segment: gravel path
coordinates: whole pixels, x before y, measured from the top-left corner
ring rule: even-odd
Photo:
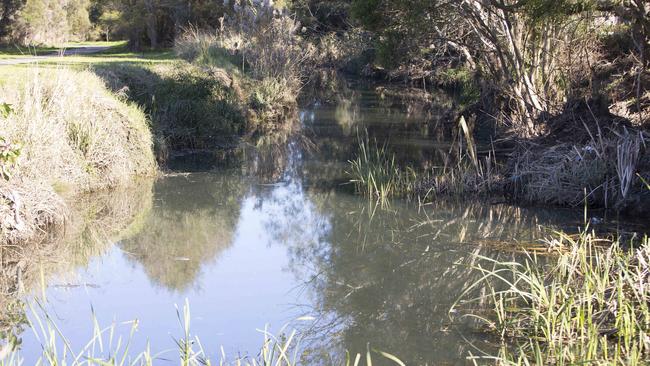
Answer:
[[[58,52],[54,52],[50,54],[39,56],[29,56],[22,58],[4,59],[0,59],[0,65],[12,65],[38,62],[55,58],[60,57],[79,55],[91,54],[101,52],[106,50],[111,47],[105,46],[81,46],[83,47],[78,47],[66,49],[62,49],[62,50]]]

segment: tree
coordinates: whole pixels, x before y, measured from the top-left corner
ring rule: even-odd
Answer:
[[[14,25],[16,13],[24,6],[25,0],[2,0],[0,11],[0,40],[7,37],[11,32],[12,26]]]
[[[40,44],[53,45],[72,40],[82,40],[87,38],[91,27],[88,10],[90,5],[88,0],[26,0],[24,7],[17,13],[16,20],[11,26],[12,40],[25,44]]]

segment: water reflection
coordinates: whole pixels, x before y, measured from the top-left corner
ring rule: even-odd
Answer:
[[[40,293],[42,285],[63,287],[78,286],[79,282],[75,277],[75,271],[88,265],[91,260],[106,254],[114,242],[139,230],[144,219],[151,210],[153,180],[141,180],[131,186],[118,188],[110,192],[100,192],[89,195],[76,196],[74,201],[67,202],[69,210],[65,228],[52,233],[41,241],[29,243],[20,247],[0,246],[0,319],[0,338],[20,342],[17,337],[23,331],[26,324],[24,297],[26,293]]]
[[[241,201],[248,188],[239,175],[176,174],[156,182],[154,206],[138,233],[119,243],[119,247],[127,254],[131,262],[140,264],[152,282],[168,289],[182,291],[193,285],[203,265],[215,261],[219,254],[231,246],[233,234],[239,217]]]
[[[296,277],[306,279],[305,289],[312,297],[310,314],[317,314],[319,320],[309,329],[313,337],[309,354],[316,357],[307,363],[329,363],[333,353],[341,355],[343,350],[364,353],[369,345],[385,351],[397,352],[407,364],[437,364],[462,359],[471,348],[466,339],[479,343],[483,340],[472,334],[471,328],[452,327],[448,313],[451,305],[469,285],[478,280],[478,274],[470,269],[475,254],[487,255],[494,258],[511,259],[519,257],[514,250],[503,251],[502,240],[516,238],[524,244],[542,235],[544,225],[556,226],[560,221],[572,226],[580,217],[569,212],[565,216],[547,211],[530,211],[510,206],[455,202],[439,202],[432,206],[420,209],[406,204],[394,204],[391,210],[375,210],[370,203],[357,200],[345,194],[310,192],[309,196],[321,212],[328,213],[331,229],[321,242],[303,243],[289,249]]]

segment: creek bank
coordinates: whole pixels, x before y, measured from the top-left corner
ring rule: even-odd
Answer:
[[[629,216],[650,214],[650,193],[644,183],[650,179],[650,153],[648,149],[650,135],[646,129],[625,118],[613,114],[596,101],[576,103],[559,115],[549,118],[541,135],[527,138],[516,135],[486,116],[477,105],[463,107],[462,96],[453,90],[443,89],[426,90],[392,83],[371,83],[370,89],[383,104],[400,106],[406,113],[420,113],[428,129],[437,131],[432,138],[443,135],[452,145],[438,167],[419,169],[403,159],[393,162],[395,151],[379,151],[355,167],[351,178],[357,182],[368,182],[371,176],[378,186],[392,187],[393,195],[419,196],[430,199],[442,195],[502,195],[513,203],[561,207],[583,207],[612,209]],[[372,141],[363,141],[367,150],[383,150]],[[323,99],[333,102],[345,101],[332,92]],[[320,89],[344,92],[345,88],[328,86]],[[357,187],[359,192],[368,191],[362,187]],[[327,85],[327,81],[321,81],[321,85]]]
[[[45,235],[48,229],[61,225],[65,222],[69,212],[62,196],[128,185],[135,176],[155,176],[157,169],[152,148],[152,139],[147,119],[142,110],[133,104],[120,100],[107,90],[101,79],[90,72],[36,67],[21,70],[7,69],[1,85],[3,113],[0,117],[3,144],[0,159],[3,173],[0,182],[0,243],[21,244]]]

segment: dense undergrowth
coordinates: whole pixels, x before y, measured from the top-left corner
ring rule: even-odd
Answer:
[[[479,154],[475,140],[462,117],[455,138],[443,163],[428,169],[418,169],[398,164],[392,151],[365,136],[359,140],[358,157],[350,162],[348,174],[358,193],[383,201],[391,197],[404,197],[421,201],[431,200],[440,195],[503,195],[511,201],[559,206],[580,207],[586,203],[593,207],[613,208],[630,215],[643,215],[650,212],[650,193],[644,184],[650,177],[650,152],[647,146],[650,138],[647,133],[622,127],[617,130],[591,131],[585,125],[586,142],[579,144],[572,142],[558,142],[550,147],[544,142],[522,142],[508,155],[496,153],[492,144],[485,153]]]
[[[209,70],[203,70],[181,61],[168,64],[159,64],[141,65],[124,63],[95,65],[94,70],[119,97],[136,103],[146,110],[151,120],[151,127],[156,139],[156,150],[159,160],[163,160],[170,152],[185,149],[214,149],[237,140],[247,129],[241,98],[233,87],[227,74],[217,76]]]
[[[235,12],[230,19],[217,30],[189,28],[175,40],[174,49],[179,56],[198,66],[209,70],[216,75],[227,75],[230,85],[236,89],[244,107],[248,133],[256,137],[267,136],[275,134],[285,135],[291,131],[297,118],[297,101],[299,92],[304,82],[307,64],[311,59],[311,46],[297,35],[299,23],[287,15],[276,15],[271,8],[260,6],[243,8]]]

